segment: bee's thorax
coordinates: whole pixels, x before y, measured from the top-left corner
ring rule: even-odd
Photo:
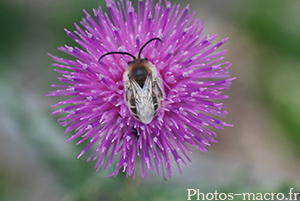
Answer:
[[[149,64],[147,60],[145,59],[138,59],[134,60],[129,63],[130,71],[129,75],[138,83],[141,88],[143,88],[145,81],[150,72],[149,68]]]

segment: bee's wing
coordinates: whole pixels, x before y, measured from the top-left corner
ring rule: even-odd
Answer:
[[[152,120],[155,114],[154,107],[152,99],[152,81],[151,76],[148,76],[142,89],[138,84],[133,78],[129,77],[134,98],[137,111],[137,115],[140,121],[141,121],[146,124],[149,124]]]
[[[137,98],[142,97],[143,95],[143,90],[139,85],[133,78],[129,76],[129,78],[130,82],[134,97]]]
[[[145,83],[143,87],[144,96],[149,100],[152,100],[152,74],[150,73],[147,77]]]

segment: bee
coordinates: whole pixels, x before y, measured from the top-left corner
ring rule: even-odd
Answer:
[[[125,91],[124,100],[130,111],[135,118],[145,124],[149,124],[153,119],[156,115],[160,106],[165,97],[162,80],[160,78],[156,68],[147,58],[141,58],[141,54],[143,49],[151,42],[155,40],[162,42],[160,38],[152,38],[143,45],[140,49],[137,57],[127,52],[109,52],[104,54],[99,58],[98,63],[104,57],[111,54],[122,54],[132,56],[133,60],[129,62],[127,67],[123,75],[124,87]]]

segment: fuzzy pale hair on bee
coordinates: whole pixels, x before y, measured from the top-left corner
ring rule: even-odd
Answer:
[[[133,116],[138,120],[145,124],[151,123],[153,119],[156,115],[165,97],[165,93],[163,88],[163,84],[155,66],[146,58],[141,58],[141,54],[143,49],[151,42],[157,40],[161,42],[161,39],[156,37],[149,40],[140,48],[139,52],[137,57],[127,52],[109,52],[104,54],[99,58],[98,63],[104,57],[111,54],[122,54],[132,56],[133,60],[129,62],[127,67],[123,75],[124,87],[125,93],[124,100],[130,111]]]

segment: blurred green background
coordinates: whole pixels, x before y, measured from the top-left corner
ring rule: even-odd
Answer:
[[[87,163],[88,153],[78,160],[76,158],[84,145],[76,147],[75,142],[64,142],[72,134],[64,134],[64,130],[56,121],[59,116],[50,116],[53,110],[51,106],[62,98],[45,96],[51,89],[50,85],[60,83],[57,79],[59,74],[53,71],[52,61],[47,52],[63,57],[69,57],[55,48],[64,44],[77,45],[64,33],[63,28],[74,30],[74,22],[78,22],[84,17],[83,8],[92,14],[91,9],[100,6],[104,8],[106,4],[104,0],[54,0],[50,1],[34,0],[0,0],[0,154],[0,200],[7,201],[70,201],[97,200],[112,201],[116,200],[177,201],[187,200],[187,188],[198,189],[205,193],[218,191],[227,193],[262,192],[276,192],[287,193],[292,186],[295,192],[300,192],[300,24],[300,1],[284,0],[229,0],[225,1],[215,0],[207,0],[172,1],[172,3],[181,3],[183,8],[187,3],[191,4],[191,10],[196,10],[196,17],[202,19],[206,28],[205,34],[219,34],[218,41],[228,36],[230,40],[221,48],[230,50],[226,59],[232,62],[231,75],[238,78],[227,92],[232,97],[226,101],[229,113],[227,121],[235,126],[218,132],[219,143],[213,145],[206,154],[194,150],[193,163],[182,168],[183,173],[179,174],[177,166],[173,164],[173,177],[165,181],[151,170],[149,181],[142,178],[139,164],[137,168],[136,179],[126,179],[123,174],[110,178],[104,177],[114,171],[113,167],[105,172],[96,172],[93,166],[94,162]]]

